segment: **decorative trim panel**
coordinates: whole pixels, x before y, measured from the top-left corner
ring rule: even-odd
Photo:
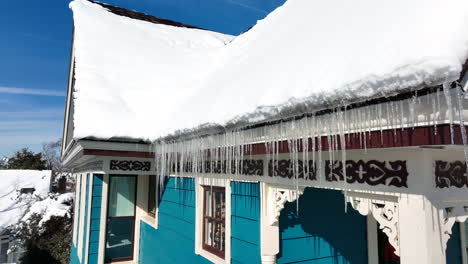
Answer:
[[[451,162],[436,160],[435,163],[435,184],[436,188],[447,188],[452,187],[461,188],[468,187],[468,181],[466,163],[461,161],[455,161]]]
[[[290,189],[287,187],[280,187],[266,186],[267,194],[267,217],[269,225],[274,225],[278,223],[279,217],[282,209],[283,209],[286,202],[292,202],[298,199],[300,195],[302,195],[304,191],[304,187],[297,187],[297,189]]]
[[[194,170],[200,173],[227,174],[237,174],[255,176],[263,176],[263,160],[244,160],[240,161],[237,161],[240,165],[236,166],[236,161],[228,162],[226,161],[211,161],[199,162],[197,168],[191,168],[193,167],[191,163],[185,163],[183,170],[186,173],[190,173]],[[173,171],[181,172],[180,163],[179,163],[173,165]],[[236,169],[239,168],[239,171]]]
[[[272,177],[273,176],[277,176],[285,178],[290,178],[288,179],[294,178],[294,175],[297,174],[297,177],[301,179],[316,180],[316,167],[314,161],[310,160],[305,165],[303,160],[297,160],[297,163],[289,159],[286,160],[270,160],[268,164],[268,175]]]
[[[468,206],[459,204],[453,206],[444,208],[441,230],[443,242],[442,244],[444,252],[446,250],[447,244],[452,234],[452,228],[456,221],[461,222],[465,222],[468,218]]]
[[[110,170],[132,171],[150,171],[151,166],[151,162],[147,161],[127,160],[111,160],[110,163]]]
[[[359,197],[348,196],[346,199],[352,206],[355,209],[361,214],[365,216],[371,214],[379,224],[379,228],[388,236],[389,242],[395,249],[395,254],[399,256],[399,234],[398,211],[398,203],[396,202],[370,199]]]
[[[382,185],[399,187],[408,187],[407,182],[408,174],[406,162],[402,160],[392,161],[381,161],[373,160],[365,161],[361,160],[357,161],[351,160],[346,160],[346,182],[350,184],[356,183],[363,184],[367,184],[371,186]],[[332,163],[328,159],[325,163],[325,174],[326,180],[330,182],[337,181],[344,181],[343,168],[343,162],[339,161],[335,161]]]

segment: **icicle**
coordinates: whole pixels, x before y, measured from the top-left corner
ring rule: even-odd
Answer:
[[[436,135],[437,127],[437,118],[436,113],[437,115],[436,104],[436,99],[434,95],[431,96],[432,113],[432,121],[434,128],[434,135]]]
[[[438,119],[440,119],[441,115],[440,97],[440,90],[441,89],[437,88],[436,93],[437,110],[438,115]],[[437,135],[437,129],[435,129],[434,134]]]
[[[466,130],[464,122],[463,110],[464,110],[463,106],[462,97],[461,90],[460,92],[461,87],[456,87],[456,94],[458,105],[459,123],[462,136],[463,147],[465,158],[466,165],[468,165],[468,154],[467,137]]]
[[[451,144],[454,144],[454,139],[453,120],[453,109],[450,92],[450,83],[444,83],[443,85],[443,89],[446,101],[447,108],[449,120],[450,128],[451,140]]]
[[[383,144],[383,135],[382,118],[382,104],[379,104],[377,105],[378,109],[378,124],[380,132],[380,140],[382,146]]]
[[[403,132],[404,128],[404,124],[405,126],[404,119],[404,107],[403,100],[401,100],[400,103],[401,120],[401,129]]]

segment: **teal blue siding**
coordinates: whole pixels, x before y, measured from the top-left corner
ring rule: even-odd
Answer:
[[[90,232],[88,250],[88,264],[97,264],[98,262],[99,237],[100,231],[100,223],[102,194],[103,178],[103,174],[93,174],[93,181],[92,192],[91,207],[90,224],[89,226]]]
[[[457,221],[452,228],[452,234],[449,240],[448,239],[446,254],[446,263],[449,264],[462,264],[462,258],[460,230],[460,225]]]
[[[80,264],[80,262],[77,254],[77,250],[75,246],[73,245],[73,241],[71,244],[70,257],[70,264]]]
[[[231,182],[231,259],[232,263],[246,264],[257,263],[261,263],[260,248],[260,215],[259,184],[256,183]]]
[[[83,235],[82,233],[83,248],[81,258],[84,262],[85,258],[86,250],[85,250],[88,244],[87,242],[88,226],[88,215],[89,201],[90,181],[90,174],[86,174],[86,180],[84,206],[84,215],[83,222],[84,220],[83,227]]]
[[[178,179],[170,177],[166,184],[159,206],[159,229],[155,229],[141,220],[140,237],[140,254],[139,263],[146,264],[170,264],[189,263],[206,264],[211,263],[204,258],[194,253],[195,243],[195,199],[194,180],[189,178],[184,178]]]
[[[84,224],[83,233],[77,236],[77,239],[82,239],[84,249],[88,246],[88,264],[96,264],[98,261],[99,235],[101,201],[102,193],[103,175],[97,174],[93,174],[93,185],[90,184],[90,175],[86,174],[87,181],[85,193],[86,194],[85,203],[84,218]],[[70,259],[70,264],[80,264],[77,249],[71,242]],[[91,206],[90,222],[87,221],[88,209]],[[88,232],[89,228],[89,244],[87,240],[86,235]],[[89,201],[89,192],[92,191],[91,201]],[[85,250],[83,250],[82,261],[84,261]],[[79,221],[79,209],[78,214],[75,220]],[[78,207],[81,201],[77,201],[76,204]],[[99,199],[99,203],[95,201]]]
[[[282,211],[279,219],[280,237],[280,252],[278,256],[278,264],[296,263],[313,264],[363,264],[367,263],[367,227],[366,218],[350,208],[345,214],[344,205],[344,198],[342,193],[337,191],[307,188],[299,200],[299,212],[297,213],[297,206],[295,202],[291,203],[286,203],[285,207]]]

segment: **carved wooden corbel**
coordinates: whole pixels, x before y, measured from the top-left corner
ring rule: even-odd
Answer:
[[[451,207],[445,207],[442,222],[441,230],[443,242],[442,244],[444,252],[445,252],[447,245],[448,241],[450,238],[452,234],[452,229],[455,222],[465,222],[468,218],[468,206],[458,204]]]
[[[389,242],[395,249],[395,254],[399,256],[399,234],[398,211],[398,203],[394,201],[381,200],[371,199],[372,198],[356,197],[351,195],[346,197],[347,201],[351,204],[353,208],[361,214],[365,216],[371,214],[378,223],[381,230],[388,236]]]
[[[267,189],[267,196],[268,194],[267,204],[268,224],[273,225],[277,224],[282,209],[283,209],[286,202],[292,202],[296,200],[303,194],[304,188],[300,187],[297,188],[284,186],[280,187],[274,186],[268,186]]]

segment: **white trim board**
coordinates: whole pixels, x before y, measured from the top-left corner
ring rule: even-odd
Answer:
[[[107,207],[108,186],[109,180],[109,175],[104,173],[103,178],[102,193],[101,198],[102,196],[101,206],[100,227],[99,245],[98,254],[98,264],[104,264],[105,238],[106,225]]]

